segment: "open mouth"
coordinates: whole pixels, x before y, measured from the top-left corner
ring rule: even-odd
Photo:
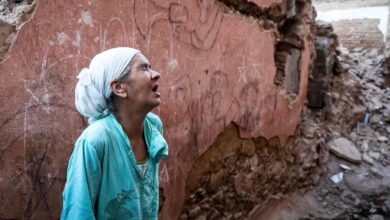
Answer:
[[[157,84],[153,86],[152,89],[153,92],[157,92],[158,88],[158,85]]]

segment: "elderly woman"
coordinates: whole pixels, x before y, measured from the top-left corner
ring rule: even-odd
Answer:
[[[158,82],[160,74],[151,69],[151,65],[145,56],[137,50],[132,48],[114,48],[96,55],[92,60],[89,67],[82,70],[75,90],[75,102],[77,110],[84,116],[88,118],[89,124],[77,141],[69,162],[67,173],[67,180],[63,194],[63,209],[60,219],[157,219],[159,198],[158,177],[158,165],[160,160],[168,155],[168,146],[162,134],[162,123],[158,116],[149,112],[160,104],[160,94],[158,90]]]

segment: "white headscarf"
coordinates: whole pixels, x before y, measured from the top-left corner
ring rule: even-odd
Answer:
[[[92,121],[108,114],[108,110],[107,99],[111,96],[112,92],[110,88],[110,83],[114,80],[121,78],[126,72],[124,71],[129,64],[131,60],[139,51],[133,48],[119,47],[120,48],[115,48],[104,51],[93,58],[90,64],[89,68],[84,68],[77,77],[79,80],[75,89],[75,104],[77,109],[83,116],[88,117]]]

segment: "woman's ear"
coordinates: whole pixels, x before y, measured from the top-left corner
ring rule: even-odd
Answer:
[[[122,83],[116,80],[115,80],[111,82],[110,85],[111,90],[115,95],[120,97],[125,98],[127,97],[127,92]]]

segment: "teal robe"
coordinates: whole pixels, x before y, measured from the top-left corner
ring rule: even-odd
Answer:
[[[97,219],[101,220],[106,219],[135,219],[139,220],[146,219],[157,219],[159,203],[159,194],[158,165],[160,160],[168,155],[168,147],[166,142],[162,135],[162,123],[158,116],[152,113],[148,113],[144,122],[144,134],[149,156],[147,169],[143,177],[131,149],[131,143],[121,126],[112,113],[107,116],[94,122],[87,127],[78,139],[70,159],[67,172],[67,180],[63,194],[63,206],[61,219],[77,220],[80,219]]]

